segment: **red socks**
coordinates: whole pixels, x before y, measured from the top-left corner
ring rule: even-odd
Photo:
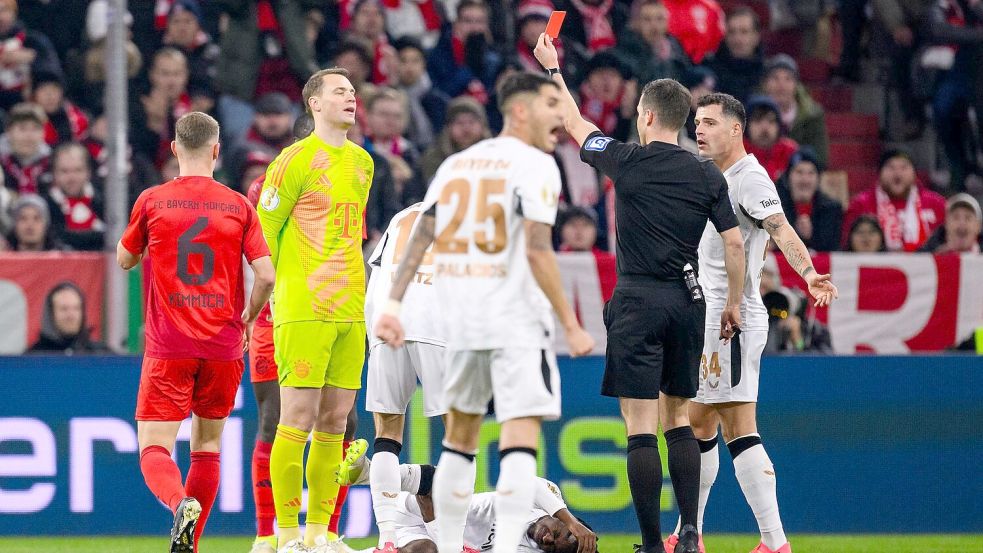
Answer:
[[[252,473],[253,495],[256,509],[257,527],[257,536],[261,537],[274,535],[275,505],[272,490],[270,471],[270,456],[272,444],[256,440],[252,457]]]
[[[175,512],[178,505],[186,496],[185,488],[182,484],[181,473],[165,447],[155,445],[146,447],[141,451],[140,462],[141,471],[144,477],[147,486],[157,498]]]
[[[337,535],[341,535],[338,529],[343,506],[346,500],[349,489],[349,486],[341,486],[336,497],[334,512],[331,517],[329,524],[329,531]],[[351,441],[345,440],[343,444],[344,451],[346,451],[351,443]]]
[[[195,529],[195,551],[198,551],[198,542],[207,522],[208,517],[216,497],[220,482],[220,454],[216,452],[202,452],[191,452],[191,465],[189,470],[185,487],[186,494],[198,500],[201,505],[202,510]]]

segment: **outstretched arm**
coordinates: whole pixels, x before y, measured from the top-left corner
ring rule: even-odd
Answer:
[[[763,222],[763,227],[769,234],[783,254],[790,265],[806,282],[810,293],[815,299],[815,306],[822,306],[829,305],[833,299],[838,298],[838,291],[836,287],[830,280],[830,274],[821,275],[816,272],[807,248],[790,224],[783,213],[777,213],[766,218]]]
[[[588,135],[599,130],[597,126],[582,117],[575,100],[566,85],[561,73],[557,72],[552,75],[553,81],[557,83],[561,90],[561,99],[564,115],[564,124],[567,131],[578,144],[582,145]],[[559,69],[558,55],[550,37],[544,33],[540,36],[533,54],[545,69]]]

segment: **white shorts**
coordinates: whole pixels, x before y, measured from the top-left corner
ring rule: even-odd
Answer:
[[[407,342],[401,348],[395,349],[385,344],[378,344],[370,349],[366,391],[366,410],[373,413],[394,414],[404,414],[415,392],[418,379],[422,386],[424,407],[423,411],[426,418],[445,414],[443,381],[446,362],[446,351],[444,347],[422,342]]]
[[[560,382],[555,354],[551,350],[532,348],[514,348],[509,349],[449,351],[447,370],[445,374],[445,397],[448,407],[467,414],[485,414],[490,400],[494,398],[495,417],[498,422],[525,417],[541,417],[547,420],[559,419],[561,409]]]
[[[437,541],[436,526],[436,520],[429,525],[425,523],[415,496],[405,492],[400,492],[396,502],[397,508],[395,523],[396,539],[396,548],[402,548],[414,541],[422,540]]]
[[[720,329],[706,329],[704,347],[699,369],[699,390],[693,401],[703,404],[710,404],[732,402],[757,402],[761,356],[767,340],[768,330],[749,330],[743,331],[725,346],[719,337]],[[733,362],[739,353],[739,363]]]

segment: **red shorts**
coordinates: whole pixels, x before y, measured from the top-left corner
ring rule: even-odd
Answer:
[[[182,421],[192,413],[205,419],[224,419],[231,413],[244,368],[243,360],[171,359],[159,359],[144,356],[136,410],[136,419],[146,421]]]
[[[275,361],[274,356],[273,325],[267,326],[254,325],[252,337],[249,347],[250,382],[255,383],[274,381],[278,380],[278,368]]]

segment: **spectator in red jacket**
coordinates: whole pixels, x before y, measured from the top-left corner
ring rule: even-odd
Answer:
[[[6,131],[0,138],[0,163],[5,175],[5,185],[19,194],[31,193],[36,194],[40,192],[43,178],[48,172],[51,149],[44,141],[44,127],[48,120],[41,108],[35,104],[22,103],[14,106],[8,114]]]
[[[777,181],[785,171],[793,155],[798,149],[798,144],[793,140],[783,135],[779,106],[767,96],[753,96],[747,103],[748,122],[747,133],[745,140],[745,147],[748,153],[753,154],[759,162],[767,171],[773,181]]]
[[[843,241],[847,241],[847,233],[856,218],[863,214],[875,215],[884,233],[887,251],[915,251],[923,245],[935,229],[944,223],[946,210],[945,199],[938,194],[918,185],[913,161],[906,151],[894,148],[882,154],[879,169],[879,181],[875,187],[857,195],[851,202],[844,220]]]
[[[689,58],[696,64],[701,63],[705,56],[716,51],[725,34],[725,15],[717,0],[662,0],[669,12],[669,34],[678,39]]]
[[[43,73],[34,76],[33,100],[45,111],[48,120],[44,127],[44,138],[46,143],[53,147],[63,142],[84,140],[88,136],[89,120],[85,113],[77,106],[65,98],[65,88],[60,75],[49,73]]]

